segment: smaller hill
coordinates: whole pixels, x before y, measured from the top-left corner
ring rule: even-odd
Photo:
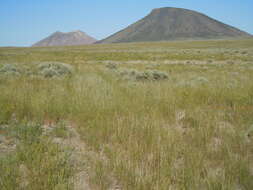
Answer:
[[[77,30],[79,31],[75,31],[66,33],[60,32],[58,31],[54,33],[46,38],[32,45],[33,47],[52,46],[72,46],[77,45],[92,44],[96,42],[97,40],[94,38],[81,31]]]

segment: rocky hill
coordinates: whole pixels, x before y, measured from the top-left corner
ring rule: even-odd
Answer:
[[[67,33],[65,33],[57,31],[48,37],[38,42],[31,46],[37,47],[40,46],[66,46],[90,44],[91,44],[97,41],[92,37],[81,31],[75,31]]]
[[[221,39],[225,38],[246,37],[250,37],[251,35],[236,28],[223,23],[218,21],[198,12],[190,10],[178,8],[169,8],[167,7],[165,8],[154,9],[149,15],[126,28],[120,31],[105,39],[98,42],[99,43],[111,43],[130,42],[153,41],[183,40],[206,39]]]

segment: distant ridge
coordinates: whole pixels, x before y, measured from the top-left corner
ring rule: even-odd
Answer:
[[[154,41],[184,40],[205,39],[218,39],[229,38],[248,37],[252,37],[251,35],[236,28],[223,23],[209,17],[201,13],[195,11],[179,8],[164,7],[152,10],[152,12],[144,18],[131,25],[124,29],[114,34],[103,40],[96,42],[99,43],[112,43],[131,42]]]
[[[54,33],[48,37],[32,45],[33,47],[48,46],[67,46],[78,45],[91,44],[97,41],[92,37],[83,32],[78,30],[79,31],[68,32],[70,33],[65,33],[58,31]]]

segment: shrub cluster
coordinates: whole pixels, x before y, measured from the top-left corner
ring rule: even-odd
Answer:
[[[40,63],[38,66],[38,68],[39,74],[46,78],[59,77],[59,76],[70,75],[73,73],[73,69],[72,66],[69,65],[64,63],[56,62],[46,62],[44,63]]]
[[[187,81],[181,81],[176,85],[185,87],[187,86],[190,87],[195,87],[197,86],[209,84],[209,80],[207,78],[200,76],[197,77]]]
[[[134,69],[120,69],[122,70],[118,70],[118,75],[124,79],[139,81],[152,81],[163,80],[168,79],[168,74],[165,72],[160,71],[156,70],[139,71]]]
[[[17,65],[8,64],[3,65],[0,69],[0,75],[11,76],[16,76],[21,74],[20,68],[19,70],[16,66]]]
[[[209,82],[209,80],[207,78],[199,76],[199,77],[196,78],[191,81],[194,83],[201,84],[205,84]]]
[[[41,76],[45,78],[50,78],[63,76],[70,75],[73,73],[73,69],[72,66],[69,65],[64,63],[56,62],[43,62],[36,65],[35,63],[31,68],[31,66],[27,67],[23,65],[19,67],[17,65],[13,64],[6,64],[2,65],[2,68],[0,65],[0,76],[26,76],[24,75],[36,77],[37,76]]]
[[[109,69],[117,69],[117,65],[114,63],[110,62],[106,64],[106,67]]]

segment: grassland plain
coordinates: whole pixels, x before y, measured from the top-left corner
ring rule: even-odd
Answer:
[[[82,185],[91,189],[134,189],[138,190],[195,189],[249,190],[253,188],[253,85],[252,81],[253,69],[253,39],[231,40],[146,43],[138,43],[80,46],[72,47],[22,48],[0,48],[0,184],[2,189],[82,189]],[[86,146],[79,151],[88,151],[75,159],[77,153],[65,145],[72,136],[69,129],[77,131],[79,145]],[[88,184],[76,185],[75,176],[83,170],[87,173]],[[43,64],[47,66],[46,71],[40,72]],[[45,133],[46,128],[50,128],[50,133]],[[76,162],[78,162],[78,167],[74,167]]]

